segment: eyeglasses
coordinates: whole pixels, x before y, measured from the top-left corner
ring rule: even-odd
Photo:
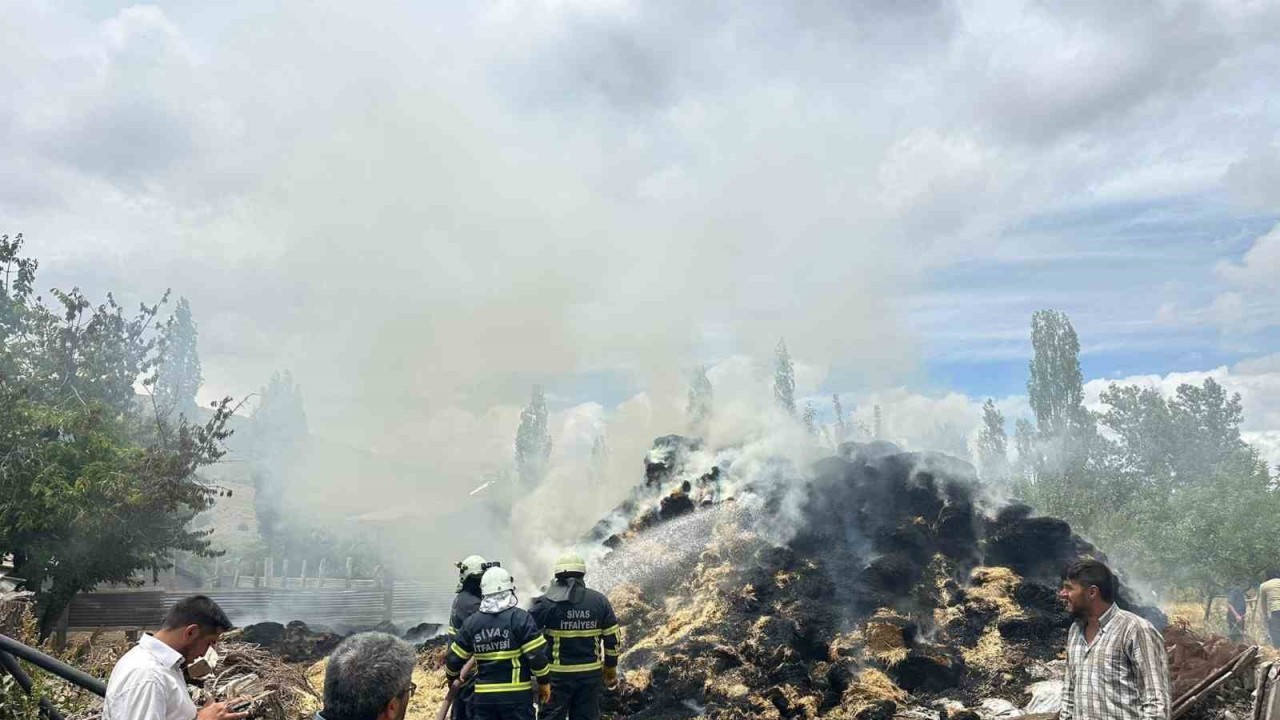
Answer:
[[[412,680],[409,685],[404,694],[405,695],[411,699],[417,691],[418,687]]]

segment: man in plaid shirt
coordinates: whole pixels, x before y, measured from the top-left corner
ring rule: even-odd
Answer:
[[[1068,567],[1060,594],[1074,620],[1068,633],[1067,664],[1060,720],[1169,720],[1171,706],[1168,664],[1161,634],[1146,620],[1115,605],[1113,599],[1116,580],[1105,564],[1094,560],[1080,560]]]

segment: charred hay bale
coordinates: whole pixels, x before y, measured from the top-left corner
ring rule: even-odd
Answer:
[[[907,519],[897,526],[886,526],[878,529],[872,539],[875,546],[881,548],[894,548],[896,553],[907,558],[920,565],[926,564],[932,555],[935,543],[934,533],[928,522],[922,516],[915,516]]]
[[[777,709],[780,717],[790,719],[811,720],[819,715],[819,699],[792,685],[784,683],[770,688],[764,693],[765,698]]]
[[[891,442],[880,440],[875,440],[868,442],[846,442],[839,445],[836,455],[843,459],[855,462],[868,462],[884,456],[900,453],[902,448]]]
[[[670,435],[657,438],[645,459],[645,486],[659,488],[674,477],[682,469],[688,454],[700,448],[702,442],[695,438],[688,438],[677,435]]]
[[[877,558],[868,564],[857,576],[852,593],[859,611],[865,614],[879,607],[890,607],[906,611],[912,603],[911,591],[921,579],[924,568],[908,556],[892,553]]]
[[[687,481],[682,488],[673,492],[661,499],[658,510],[658,520],[670,520],[692,512],[697,508],[689,495],[689,489]]]
[[[773,615],[766,615],[758,618],[751,626],[744,641],[739,648],[741,655],[757,665],[768,664],[776,658],[780,649],[790,650],[798,640],[797,626],[791,619]]]
[[[963,677],[965,668],[963,660],[953,649],[937,646],[917,646],[910,649],[906,657],[888,668],[886,672],[896,685],[910,693],[927,693],[940,692],[957,686]]]
[[[986,539],[984,563],[990,566],[1006,566],[1025,578],[1050,583],[1058,581],[1065,566],[1077,557],[1075,539],[1068,524],[1060,519],[1047,517],[1028,517],[999,524]]]
[[[238,633],[231,637],[240,641],[257,645],[270,649],[284,637],[285,626],[281,623],[268,621],[248,625],[238,629]]]
[[[794,625],[795,631],[792,646],[802,658],[809,662],[826,659],[831,638],[836,634],[838,620],[827,605],[816,603],[796,603],[783,611]]]
[[[817,694],[821,696],[820,708],[825,711],[834,707],[841,702],[844,692],[852,680],[853,676],[849,665],[843,662],[816,662],[810,668],[808,682],[810,688]]]

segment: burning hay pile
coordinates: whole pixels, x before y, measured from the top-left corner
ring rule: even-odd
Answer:
[[[1068,618],[1056,596],[1061,569],[1077,556],[1101,555],[1060,520],[1033,517],[1026,506],[1008,506],[991,518],[979,506],[979,485],[970,465],[944,455],[899,452],[886,444],[843,446],[841,455],[820,461],[806,478],[782,461],[739,478],[733,455],[714,458],[715,472],[696,465],[696,443],[661,438],[647,465],[647,486],[660,488],[659,497],[697,498],[667,517],[671,503],[630,501],[631,526],[604,537],[599,525],[595,538],[616,549],[603,560],[601,572],[628,635],[621,665],[626,686],[612,699],[615,716],[637,719],[716,718],[846,718],[939,717],[939,709],[982,708],[979,715],[994,716],[996,708],[1021,708],[1028,704],[1027,687],[1052,676],[1047,668],[1063,653]],[[1158,609],[1140,607],[1123,587],[1119,604],[1164,625]],[[648,538],[670,526],[658,551]]]

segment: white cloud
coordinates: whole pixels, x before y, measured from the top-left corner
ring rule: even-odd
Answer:
[[[1238,287],[1262,290],[1280,288],[1280,225],[1276,225],[1268,233],[1257,238],[1246,252],[1239,263],[1223,262],[1217,266],[1216,271],[1226,282]]]

